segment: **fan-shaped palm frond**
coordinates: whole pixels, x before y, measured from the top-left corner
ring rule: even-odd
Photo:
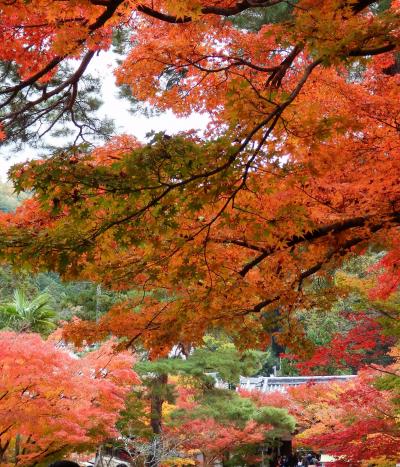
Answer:
[[[49,302],[51,297],[45,293],[41,294],[30,300],[22,290],[15,290],[13,302],[0,305],[0,327],[13,329],[19,332],[27,332],[31,331],[46,334],[55,328],[56,312],[50,307]]]

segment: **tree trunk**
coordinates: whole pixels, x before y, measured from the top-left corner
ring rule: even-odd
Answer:
[[[150,453],[146,461],[146,466],[151,467],[158,467],[160,464],[160,455],[162,451],[162,407],[165,400],[165,387],[168,382],[168,374],[160,374],[155,379],[152,393],[150,397],[151,413],[151,418],[150,422],[154,437],[154,448],[153,453]]]
[[[16,434],[15,445],[15,449],[14,460],[15,464],[17,464],[18,458],[20,454],[20,446],[21,440],[21,436],[18,432],[18,434]]]
[[[162,431],[162,408],[164,401],[165,387],[168,381],[168,374],[162,374],[155,377],[155,382],[152,393],[150,398],[151,408],[151,426],[152,430],[155,435],[160,435]]]

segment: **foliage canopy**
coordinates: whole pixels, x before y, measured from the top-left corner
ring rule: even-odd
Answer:
[[[18,191],[31,190],[35,195],[14,213],[1,215],[1,255],[18,265],[57,269],[66,277],[84,277],[121,289],[143,288],[143,298],[116,305],[95,327],[86,323],[70,328],[69,337],[98,339],[112,331],[129,346],[139,339],[155,353],[164,354],[176,343],[198,343],[209,328],[224,328],[241,345],[264,345],[269,334],[278,331],[281,342],[289,342],[294,349],[304,347],[303,330],[293,310],[311,306],[316,298],[306,288],[309,277],[326,274],[347,255],[372,243],[391,247],[397,239],[399,187],[398,129],[399,103],[398,44],[399,2],[301,0],[287,10],[285,1],[167,1],[145,2],[110,0],[42,4],[42,0],[5,4],[3,36],[14,41],[14,50],[3,49],[3,59],[19,66],[20,81],[2,87],[4,132],[12,119],[36,112],[43,103],[63,112],[74,112],[80,80],[95,53],[109,49],[119,30],[122,43],[128,35],[131,42],[119,48],[126,53],[115,73],[119,84],[130,88],[133,98],[161,110],[170,109],[183,116],[193,111],[208,112],[211,120],[206,134],[157,135],[144,146],[124,134],[93,150],[83,146],[57,152],[50,158],[16,166],[10,174]],[[70,57],[81,60],[77,70],[55,85],[52,81],[63,63]],[[21,93],[32,102],[27,105],[20,100]],[[30,95],[39,89],[42,95],[37,99]],[[11,114],[7,113],[10,104],[18,108]],[[159,290],[165,291],[169,299],[160,298]],[[259,18],[256,28],[249,18]]]

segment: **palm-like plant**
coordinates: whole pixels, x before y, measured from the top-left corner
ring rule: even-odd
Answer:
[[[27,298],[26,294],[21,290],[15,290],[13,302],[0,305],[0,328],[8,328],[20,332],[37,332],[43,334],[47,334],[53,330],[56,326],[55,322],[56,314],[54,310],[49,306],[50,296],[46,293],[40,294],[31,300]]]

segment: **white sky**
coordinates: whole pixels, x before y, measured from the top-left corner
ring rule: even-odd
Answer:
[[[95,57],[89,67],[88,72],[101,77],[102,87],[101,92],[104,103],[99,112],[100,115],[106,116],[114,120],[116,124],[118,134],[123,133],[133,134],[140,140],[144,140],[146,133],[153,131],[166,131],[171,134],[181,131],[192,129],[204,129],[208,121],[206,115],[193,114],[187,118],[179,119],[170,112],[168,112],[152,118],[147,118],[138,114],[133,115],[129,110],[129,102],[117,98],[117,89],[112,71],[115,64],[115,57],[112,53],[108,52]],[[8,169],[14,164],[33,157],[34,152],[27,147],[19,153],[8,157],[4,150],[0,154],[0,180],[6,180]]]

